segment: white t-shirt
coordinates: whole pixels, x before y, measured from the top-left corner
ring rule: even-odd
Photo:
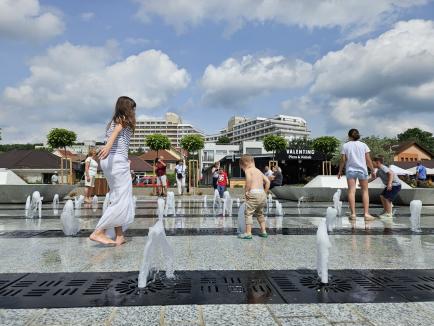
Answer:
[[[269,170],[265,172],[265,176],[268,177],[269,177],[273,175],[273,172],[270,170]]]
[[[92,177],[96,176],[98,167],[98,163],[91,157],[87,157],[89,158],[86,158],[85,163],[89,163],[89,176]]]
[[[370,152],[369,147],[364,143],[360,141],[349,141],[342,146],[341,154],[345,154],[347,159],[346,164],[346,171],[362,172],[363,173],[368,174],[368,171],[366,163],[366,159],[365,155]]]
[[[185,166],[183,165],[178,164],[177,166],[176,164],[175,171],[177,175],[179,173],[182,174],[183,179],[185,176]]]

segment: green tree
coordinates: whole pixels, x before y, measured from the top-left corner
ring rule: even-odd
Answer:
[[[161,134],[150,134],[152,135],[147,135],[145,138],[145,145],[151,149],[152,151],[156,151],[157,153],[157,158],[159,155],[159,151],[162,150],[166,150],[170,149],[171,145],[170,139],[166,136]]]
[[[292,149],[313,149],[312,144],[313,143],[311,139],[303,138],[293,138],[295,139],[291,139],[288,143],[288,147]]]
[[[396,144],[396,140],[391,138],[383,137],[383,138],[376,136],[368,136],[370,137],[365,137],[360,140],[367,144],[371,151],[371,157],[378,156],[383,156],[384,158],[385,164],[389,165],[393,163],[394,153],[392,146]]]
[[[218,139],[216,144],[222,145],[225,144],[230,144],[230,138],[228,136],[222,135],[224,136],[220,136]]]
[[[77,137],[75,132],[66,129],[60,128],[53,128],[55,129],[51,129],[51,130],[47,136],[47,142],[50,147],[54,149],[58,148],[62,148],[64,149],[65,157],[67,157],[67,154],[66,147],[69,146],[73,145],[76,140]]]
[[[198,157],[199,150],[203,149],[205,144],[204,139],[202,136],[195,134],[190,134],[192,135],[187,135],[181,138],[180,144],[182,149],[186,150],[188,153],[188,157],[190,160],[191,154],[196,152]],[[188,173],[191,177],[188,178],[188,182],[187,189],[188,193],[190,190],[190,186],[196,188],[198,184],[199,179],[198,174],[199,176],[199,166],[197,171],[192,170],[189,163]]]
[[[417,142],[421,145],[427,148],[432,152],[434,152],[434,138],[432,133],[427,131],[425,131],[419,128],[411,128],[404,131],[404,132],[397,135],[399,142],[413,140]]]
[[[189,155],[195,153],[204,148],[204,139],[202,136],[195,134],[190,134],[192,135],[187,135],[182,137],[180,143],[181,147],[189,153]]]
[[[275,153],[281,151],[286,150],[288,145],[287,141],[284,137],[276,135],[268,135],[264,137],[263,141],[263,145],[266,151],[270,152],[270,150],[273,154],[273,161],[275,158]]]
[[[326,157],[326,160],[330,160],[333,156],[336,151],[336,150],[340,145],[340,140],[333,136],[322,136],[324,137],[319,137],[313,140],[312,145],[313,149],[316,151],[324,153]]]

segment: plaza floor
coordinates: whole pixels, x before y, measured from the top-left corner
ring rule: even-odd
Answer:
[[[352,224],[345,215],[338,219],[335,231],[330,233],[331,246],[329,266],[338,276],[340,270],[352,276],[367,272],[364,279],[379,286],[383,284],[391,294],[385,299],[358,297],[354,289],[337,301],[328,297],[303,299],[296,304],[288,304],[296,295],[276,288],[275,297],[247,298],[248,291],[243,294],[243,286],[238,287],[240,293],[235,293],[244,304],[234,304],[221,298],[219,304],[209,304],[212,300],[193,299],[194,304],[173,304],[173,300],[157,305],[130,305],[117,293],[117,301],[91,304],[87,306],[71,303],[62,308],[53,308],[57,303],[39,303],[38,308],[28,309],[21,302],[31,302],[32,298],[16,299],[17,307],[10,307],[6,290],[18,281],[1,283],[2,279],[26,280],[46,272],[61,278],[72,273],[76,279],[88,274],[133,272],[139,270],[148,229],[156,222],[156,198],[143,197],[138,200],[135,221],[127,232],[128,242],[121,247],[104,247],[88,240],[87,236],[95,226],[101,213],[101,207],[96,210],[85,206],[80,210],[81,232],[77,237],[65,237],[60,231],[62,227],[58,214],[54,214],[50,204],[43,204],[42,218],[25,219],[23,205],[0,205],[0,306],[7,309],[0,309],[0,325],[434,325],[434,208],[424,207],[421,221],[422,233],[415,233],[410,230],[408,207],[396,207],[394,220],[385,221],[378,219],[368,224],[360,217]],[[177,198],[177,216],[168,216],[164,220],[169,242],[175,253],[175,270],[179,272],[206,273],[217,271],[235,273],[239,271],[265,273],[275,272],[293,274],[299,271],[313,271],[316,267],[316,229],[330,203],[303,203],[300,208],[293,202],[283,202],[284,217],[278,217],[271,211],[267,219],[270,235],[266,240],[256,236],[250,241],[239,240],[236,236],[237,218],[237,207],[235,203],[233,217],[224,217],[209,210],[205,212],[201,198]],[[419,270],[424,272],[423,282],[414,285],[423,296],[411,295],[400,288],[396,281],[410,277]],[[380,207],[373,205],[372,214],[382,213]],[[388,270],[394,282],[387,285]],[[395,276],[410,270],[407,276]],[[384,276],[372,277],[377,272]]]

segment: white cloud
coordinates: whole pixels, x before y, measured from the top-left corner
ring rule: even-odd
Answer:
[[[198,25],[207,20],[226,23],[227,32],[232,32],[240,28],[246,22],[254,22],[258,23],[273,22],[310,28],[324,28],[340,27],[356,34],[369,32],[378,24],[385,20],[385,16],[391,17],[399,13],[402,9],[427,3],[431,0],[337,0],[333,1],[315,0],[272,0],[268,1],[262,0],[233,0],[229,1],[213,0],[135,0],[139,5],[138,16],[147,23],[153,15],[159,15],[166,23],[175,27],[179,33],[189,27]]]
[[[93,12],[84,12],[80,14],[81,19],[86,22],[91,20],[95,17],[95,13]]]
[[[0,3],[0,38],[31,40],[38,40],[47,39],[58,35],[62,33],[64,29],[64,25],[59,14],[42,9],[39,3],[39,0],[2,0]]]
[[[45,129],[61,125],[79,126],[82,131],[86,125],[99,124],[104,125],[111,115],[117,96],[126,95],[134,98],[138,106],[138,115],[158,107],[189,84],[190,78],[186,70],[178,68],[165,53],[155,50],[148,50],[120,60],[117,44],[109,41],[105,47],[98,47],[79,46],[68,43],[64,43],[48,49],[45,55],[33,58],[29,64],[30,76],[14,87],[6,87],[0,99],[0,105],[6,113],[6,119],[2,123],[13,125],[17,123],[17,116],[22,116],[20,133],[8,134],[7,126],[4,132],[4,138],[19,140],[32,138],[32,134],[43,134],[40,128]],[[100,130],[90,130],[96,136]]]
[[[391,132],[398,126],[409,125],[410,121],[414,126],[418,125],[416,117],[434,117],[434,21],[412,20],[407,22],[399,22],[390,30],[375,38],[363,43],[350,43],[341,50],[329,53],[317,61],[314,65],[314,81],[307,96],[311,102],[315,102],[321,107],[329,129],[355,127],[364,128],[378,132],[381,128],[385,134]]]
[[[221,65],[217,67],[210,65],[206,68],[201,81],[201,85],[205,92],[204,98],[206,102],[212,105],[230,105],[242,103],[258,95],[277,90],[283,90],[305,86],[310,82],[312,73],[312,66],[309,64],[300,60],[290,60],[282,56],[264,57],[249,56],[245,56],[240,60],[230,58],[224,61]]]

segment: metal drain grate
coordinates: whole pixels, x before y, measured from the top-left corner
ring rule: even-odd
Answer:
[[[418,301],[434,301],[434,270],[330,270],[330,284],[324,285],[319,282],[315,270],[276,270],[264,271],[256,270],[254,271],[176,271],[174,279],[167,279],[163,273],[156,274],[152,281],[143,289],[138,288],[138,272],[102,273],[58,273],[36,274],[0,274],[0,308],[54,308],[147,305],[225,304],[272,303],[339,303],[395,302]]]
[[[418,301],[433,300],[434,296],[434,270],[369,270],[362,273],[369,279],[385,287],[392,289],[400,295],[411,301]]]

